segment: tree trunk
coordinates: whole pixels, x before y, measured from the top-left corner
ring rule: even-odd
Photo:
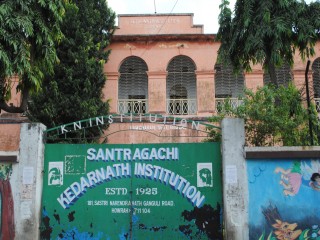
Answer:
[[[274,64],[270,63],[270,61],[267,63],[268,73],[270,77],[270,82],[276,86],[277,88],[278,86],[278,84],[276,74],[276,68]]]

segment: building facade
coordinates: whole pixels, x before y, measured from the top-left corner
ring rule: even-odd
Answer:
[[[223,102],[227,99],[231,100],[232,105],[237,106],[239,97],[243,92],[244,88],[249,88],[255,90],[269,81],[260,65],[253,66],[253,72],[234,75],[231,67],[227,67],[217,63],[217,55],[220,44],[216,39],[216,34],[204,34],[202,25],[193,25],[193,14],[151,14],[147,15],[119,15],[118,25],[110,45],[111,55],[105,66],[105,72],[107,80],[104,92],[105,98],[110,100],[111,113],[130,116],[141,115],[159,115],[163,117],[156,120],[162,122],[164,116],[203,121],[207,118],[222,111]],[[108,137],[108,142],[115,143],[120,143],[124,140],[130,142],[177,142],[202,141],[206,134],[203,128],[199,131],[171,127],[161,128],[161,133],[156,131],[157,127],[146,118],[140,119],[132,122],[127,119],[128,123],[114,124],[110,125],[106,135],[110,136],[115,133],[112,137]],[[281,84],[286,84],[291,80],[300,88],[305,88],[305,75],[306,63],[297,55],[292,70],[287,64],[277,70],[277,81]],[[316,56],[311,59],[312,67],[309,77],[312,95],[316,101],[319,111],[320,83],[320,42],[315,47]],[[136,133],[130,130],[145,130]]]

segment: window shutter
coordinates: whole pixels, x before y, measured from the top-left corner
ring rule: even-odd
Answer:
[[[167,79],[167,87],[166,85],[167,93],[167,98],[170,99],[178,98],[183,99],[196,99],[196,77],[195,72],[196,68],[194,63],[189,57],[185,56],[178,56],[173,58],[168,65],[167,70],[168,74]]]
[[[215,75],[215,97],[218,98],[226,98],[228,97],[233,98],[237,98],[243,94],[244,86],[244,77],[243,73],[235,74],[233,70],[232,66],[228,65],[226,66],[222,64],[216,64],[215,67],[216,72]]]
[[[291,80],[292,82],[292,75],[291,70],[289,64],[285,64],[280,67],[276,69],[276,79],[277,85],[289,86],[288,85]],[[263,76],[264,85],[266,85],[270,83],[271,82],[270,77],[270,76],[266,71]]]
[[[312,65],[312,72],[313,80],[314,96],[316,98],[320,98],[320,58],[317,58]]]
[[[141,58],[133,56],[134,57],[127,57],[121,65],[119,70],[120,74],[119,83],[119,99],[148,99],[148,78],[147,73],[148,69],[146,64]]]

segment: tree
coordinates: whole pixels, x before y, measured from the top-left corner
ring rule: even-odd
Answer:
[[[38,91],[45,72],[52,72],[53,66],[57,59],[54,43],[59,41],[62,36],[60,29],[60,25],[64,11],[64,0],[49,1],[39,0],[30,0],[28,1],[18,0],[12,1],[1,1],[0,8],[0,108],[8,112],[14,112],[21,113],[26,110],[28,97],[30,91]],[[12,86],[12,77],[17,77],[19,81],[16,91],[21,93],[22,97],[20,106],[9,106],[7,103],[11,96]]]
[[[42,91],[32,96],[32,101],[29,106],[29,111],[28,115],[32,121],[40,121],[49,128],[59,125],[76,121],[94,116],[99,116],[108,114],[109,106],[108,102],[102,102],[103,95],[102,92],[106,79],[103,70],[103,66],[107,59],[110,52],[104,50],[108,45],[114,30],[115,20],[115,14],[107,5],[106,1],[94,0],[80,0],[66,6],[66,11],[64,20],[61,28],[65,37],[58,46],[57,51],[60,63],[55,66],[53,76],[49,75],[45,77]],[[76,132],[68,135],[69,141],[75,142],[92,141],[100,133],[100,129],[96,128],[91,128],[83,132]],[[62,141],[57,138],[52,141]]]
[[[245,94],[242,100],[242,104],[238,107],[234,108],[226,101],[223,114],[217,117],[214,117],[211,121],[217,122],[228,116],[242,118],[245,120],[245,125],[246,141],[248,145],[257,146],[282,145],[287,146],[306,146],[310,145],[309,126],[309,117],[311,117],[314,136],[312,136],[315,141],[314,145],[318,145],[316,133],[319,127],[319,123],[317,117],[317,113],[315,110],[315,105],[311,106],[311,116],[309,114],[308,110],[303,105],[300,91],[291,83],[287,86],[282,86],[276,87],[272,85],[267,85],[260,88],[254,93],[252,90],[246,89]],[[275,104],[276,100],[280,102],[279,104]]]
[[[266,72],[268,72],[272,83],[277,85],[275,69],[285,63],[292,65],[294,60],[295,49],[299,50],[300,55],[303,60],[307,57],[314,55],[314,46],[319,37],[320,29],[320,2],[313,2],[308,5],[304,1],[292,0],[237,0],[235,7],[234,16],[232,16],[228,0],[222,0],[220,7],[218,39],[221,43],[218,60],[224,63],[231,63],[236,70],[244,69],[251,72],[251,64],[261,64]]]

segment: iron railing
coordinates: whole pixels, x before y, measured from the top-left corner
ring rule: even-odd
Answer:
[[[166,103],[167,109],[167,114],[174,115],[192,115],[197,114],[197,100],[195,99],[167,99]]]
[[[148,100],[146,99],[118,99],[118,113],[121,114],[128,114],[132,113],[137,114],[143,114],[148,113]]]
[[[237,98],[215,98],[215,109],[216,113],[221,113],[225,112],[226,108],[225,110],[226,105],[230,106],[233,110],[242,104],[242,100],[241,100]]]
[[[167,113],[174,115],[193,115],[197,113],[197,104],[196,99],[167,99]],[[148,113],[148,99],[118,99],[118,114],[126,114],[130,113],[141,114]],[[216,98],[215,103],[216,113],[224,113],[227,101],[229,101],[228,105],[234,109],[241,105],[242,100],[235,98]],[[317,113],[320,113],[320,98],[314,98]]]

